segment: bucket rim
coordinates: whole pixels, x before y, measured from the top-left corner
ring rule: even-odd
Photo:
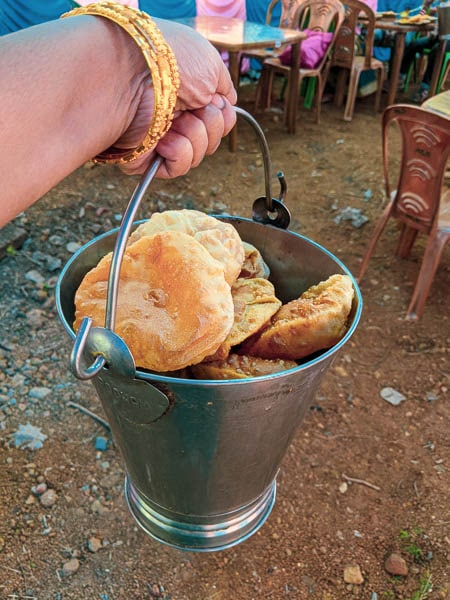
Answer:
[[[308,237],[286,228],[284,232],[299,238],[310,244],[325,254],[337,264],[347,276],[351,279],[355,294],[352,323],[341,340],[330,348],[320,352],[317,356],[300,364],[296,367],[282,371],[265,375],[240,379],[221,380],[203,379],[192,379],[170,376],[144,371],[136,368],[136,378],[151,382],[177,385],[175,384],[206,387],[242,385],[252,382],[260,382],[279,379],[289,374],[296,373],[311,368],[328,359],[343,347],[354,333],[362,315],[363,299],[358,283],[348,267],[336,256],[322,245]],[[121,227],[116,227],[93,238],[78,249],[67,261],[59,275],[55,288],[55,297],[58,314],[64,328],[72,340],[76,339],[76,334],[66,319],[61,301],[61,295],[62,283],[68,270],[89,247],[118,232]],[[253,223],[260,226],[280,231],[279,227],[268,224],[263,225],[245,217],[223,213],[219,214],[210,214],[215,218]],[[132,228],[149,220],[148,219],[143,219],[133,222]]]

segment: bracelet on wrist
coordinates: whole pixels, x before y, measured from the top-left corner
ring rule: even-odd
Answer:
[[[104,1],[81,6],[61,15],[61,18],[80,15],[90,15],[103,17],[115,23],[127,32],[140,49],[150,71],[154,95],[154,107],[153,116],[147,132],[141,143],[134,149],[121,149],[113,146],[93,158],[93,162],[124,164],[134,160],[155,146],[168,130],[171,125],[179,87],[179,76],[175,56],[157,26],[148,14],[137,9],[111,1]]]

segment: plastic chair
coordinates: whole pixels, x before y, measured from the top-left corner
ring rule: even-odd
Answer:
[[[380,111],[380,105],[384,72],[383,63],[372,56],[373,52],[374,31],[375,25],[375,12],[361,0],[345,0],[345,15],[343,23],[335,38],[331,62],[331,68],[335,67],[339,69],[334,100],[336,106],[342,106],[344,98],[346,80],[348,77],[348,87],[346,104],[344,114],[344,120],[348,121],[352,120],[360,76],[362,72],[372,70],[376,71],[377,79],[377,87],[375,99],[375,111]],[[357,40],[359,33],[359,20],[362,15],[366,20],[364,26],[365,31],[364,50],[364,56],[356,55]]]
[[[332,40],[322,58],[315,68],[299,68],[299,86],[307,78],[316,78],[315,109],[316,123],[320,123],[320,113],[322,97],[330,66],[330,58],[334,41],[343,21],[345,13],[342,3],[338,0],[304,0],[295,7],[295,2],[289,2],[283,1],[289,8],[290,27],[309,30],[334,33]],[[270,108],[272,88],[275,73],[287,78],[287,93],[290,94],[290,82],[291,66],[283,65],[278,57],[272,57],[264,59],[261,75],[256,92],[255,111],[257,111],[262,98],[266,108]],[[285,103],[285,120],[287,116],[287,103]]]
[[[300,2],[300,0],[271,0],[266,9],[264,21],[266,25],[277,26],[283,28],[290,28],[295,29],[298,23],[294,20],[296,7]],[[273,48],[263,48],[251,50],[241,55],[251,59],[255,59],[261,62],[265,59],[274,55],[277,51]],[[251,8],[247,2],[247,17],[249,21],[255,20],[256,22],[260,22],[262,5],[258,3],[259,12],[255,12],[255,7]]]
[[[383,163],[386,194],[389,201],[376,225],[361,265],[358,281],[362,279],[379,238],[390,217],[394,218],[402,225],[397,251],[398,256],[405,257],[409,255],[418,233],[422,233],[428,236],[422,263],[407,313],[407,319],[416,320],[421,316],[445,245],[450,237],[450,192],[441,193],[448,158],[450,151],[450,120],[426,109],[406,104],[395,104],[384,110],[382,121],[383,151]],[[395,122],[399,125],[402,141],[401,167],[396,189],[392,190],[389,172],[388,136],[390,125]]]

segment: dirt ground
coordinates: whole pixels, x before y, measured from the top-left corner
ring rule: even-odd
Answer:
[[[378,247],[361,286],[365,308],[357,331],[335,360],[280,466],[275,507],[262,528],[245,542],[218,553],[187,553],[158,543],[138,528],[129,512],[123,494],[124,469],[116,447],[109,442],[104,451],[95,447],[110,435],[102,425],[76,405],[105,418],[92,384],[79,382],[69,373],[68,362],[72,345],[58,320],[53,293],[58,273],[76,247],[116,225],[138,179],[125,177],[114,167],[94,167],[89,163],[58,185],[15,223],[27,231],[27,239],[21,250],[9,250],[0,263],[0,599],[79,600],[163,599],[168,600],[336,600],[356,598],[367,600],[450,599],[450,460],[448,370],[449,328],[448,314],[450,249],[446,249],[421,321],[415,323],[404,319],[424,248],[424,239],[419,239],[409,259],[395,258],[397,227],[391,223]],[[315,125],[311,111],[300,109],[297,135],[287,136],[277,113],[258,115],[270,145],[274,172],[284,170],[288,188],[286,203],[293,214],[290,228],[327,247],[357,275],[362,254],[384,202],[381,156],[380,115],[374,114],[371,98],[358,101],[353,123],[343,122],[343,112],[330,104],[323,105],[321,126]],[[170,182],[154,182],[140,210],[141,219],[153,211],[186,207],[251,217],[252,201],[264,193],[262,160],[253,130],[240,122],[238,153],[230,153],[226,143],[189,176]],[[30,422],[46,437],[35,451],[14,446],[18,428]],[[384,388],[392,388],[405,398],[395,407],[381,396]],[[369,220],[363,225],[339,217],[347,207]],[[400,555],[392,569],[385,561],[393,552]]]

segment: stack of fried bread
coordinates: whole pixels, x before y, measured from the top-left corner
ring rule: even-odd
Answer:
[[[128,242],[120,272],[115,331],[129,347],[138,368],[176,376],[200,379],[238,379],[260,376],[295,368],[300,360],[313,353],[333,346],[345,334],[353,297],[353,285],[347,275],[334,275],[307,290],[297,299],[283,305],[269,279],[270,271],[258,249],[241,239],[236,229],[230,224],[198,211],[185,209],[155,213],[132,233]],[[74,331],[78,330],[83,317],[91,317],[95,326],[104,326],[108,277],[112,258],[111,252],[85,275],[75,295],[75,314]]]

